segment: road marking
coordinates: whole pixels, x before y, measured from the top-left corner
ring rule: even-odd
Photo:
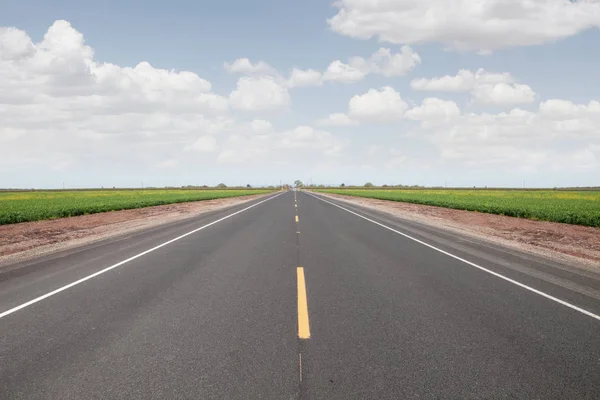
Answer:
[[[299,378],[301,383],[303,379],[302,366],[302,356],[300,352],[299,354]]]
[[[299,222],[298,214],[297,216],[296,214],[295,221],[295,222]]]
[[[496,277],[516,285],[546,298],[567,307],[600,321],[600,316],[584,309],[548,294],[498,273],[481,266],[441,249],[420,240],[369,218],[315,195],[309,193],[309,195],[321,201],[328,203],[363,219],[380,226],[393,232],[416,242],[457,260],[488,273]]]
[[[191,231],[161,244],[113,265],[59,288],[1,313],[0,314],[0,318],[5,317],[15,312],[25,308],[43,300],[84,282],[118,267],[172,243],[181,239],[204,229],[259,205],[265,202],[274,199],[282,194],[278,194],[238,211]]]
[[[310,339],[310,332],[308,312],[305,280],[304,273],[304,269],[298,266],[297,271],[298,309],[298,335],[300,339]]]

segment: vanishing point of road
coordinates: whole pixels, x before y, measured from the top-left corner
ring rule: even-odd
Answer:
[[[311,193],[285,192],[145,231],[46,256],[5,270],[0,275],[0,399],[531,399],[600,399],[600,274],[585,271],[414,222],[410,222]]]

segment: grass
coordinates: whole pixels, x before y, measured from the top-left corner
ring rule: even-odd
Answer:
[[[565,191],[543,190],[530,191],[526,190],[458,190],[446,189],[436,190],[420,189],[416,190],[404,189],[318,189],[317,192],[331,193],[436,206],[538,220],[557,222],[595,227],[600,227],[600,191]]]
[[[137,208],[176,203],[216,199],[268,193],[273,190],[240,189],[212,190],[151,189],[147,190],[97,190],[75,191],[44,191],[0,192],[0,225],[51,219],[120,210]]]

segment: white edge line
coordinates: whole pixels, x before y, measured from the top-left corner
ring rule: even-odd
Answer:
[[[560,299],[541,291],[512,279],[493,271],[441,249],[399,231],[359,214],[311,193],[306,193],[321,201],[328,203],[363,219],[380,226],[393,232],[439,252],[490,274],[525,289],[579,312],[600,321],[600,316]]]
[[[273,199],[283,194],[282,192],[243,209],[228,215],[210,223],[186,233],[168,241],[140,253],[120,262],[92,274],[40,296],[20,305],[0,313],[0,319],[11,314],[57,294],[68,289],[125,264],[165,246],[204,229],[261,204],[265,202]]]

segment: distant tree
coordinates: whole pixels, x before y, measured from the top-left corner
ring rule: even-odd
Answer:
[[[219,188],[227,188],[227,184],[226,186],[224,183],[220,183],[216,186]]]
[[[297,188],[302,187],[304,186],[302,182],[303,181],[298,180],[297,179],[294,183]]]
[[[249,184],[246,185],[247,188],[251,188],[251,185]]]
[[[370,182],[367,182],[364,186],[365,187],[371,187],[375,186]]]
[[[382,185],[382,187],[387,188],[388,186],[389,185],[386,184]]]
[[[339,186],[341,187],[345,187],[345,184],[343,183]]]

